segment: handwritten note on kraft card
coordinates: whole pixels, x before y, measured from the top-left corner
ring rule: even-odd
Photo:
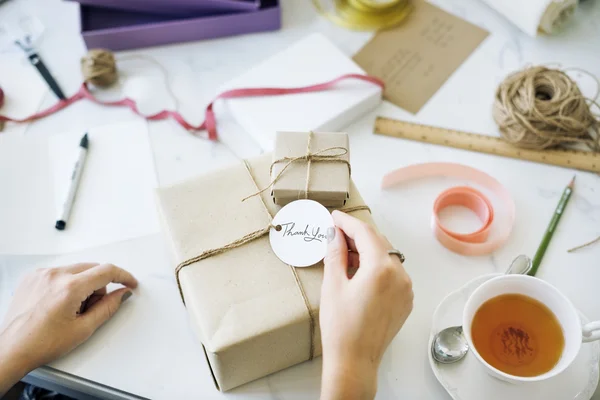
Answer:
[[[387,100],[412,113],[417,113],[453,73],[488,35],[487,31],[444,11],[439,8],[424,1],[414,1],[415,9],[403,24],[395,28],[378,32],[353,58],[369,74],[382,79],[386,85],[384,96]]]

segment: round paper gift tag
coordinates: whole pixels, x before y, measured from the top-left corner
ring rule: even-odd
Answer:
[[[272,222],[275,227],[270,229],[270,242],[275,255],[285,263],[295,267],[307,267],[322,261],[326,254],[328,229],[334,226],[331,214],[324,206],[313,200],[297,200],[286,205],[276,214]]]

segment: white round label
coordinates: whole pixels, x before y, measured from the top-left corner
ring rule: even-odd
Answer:
[[[322,261],[326,254],[328,230],[335,225],[330,212],[318,202],[311,200],[298,200],[285,205],[275,216],[272,223],[278,229],[270,228],[270,241],[272,249],[279,259],[285,263],[295,267],[307,267]]]

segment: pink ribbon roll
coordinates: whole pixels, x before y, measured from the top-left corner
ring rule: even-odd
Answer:
[[[507,212],[508,216],[504,224],[495,220],[495,213],[491,201],[481,192],[471,187],[463,186],[452,187],[441,193],[434,202],[431,224],[434,235],[443,246],[456,253],[464,255],[486,255],[492,253],[506,243],[511,233],[515,218],[515,204],[508,190],[495,179],[487,174],[474,168],[459,164],[451,163],[426,163],[413,165],[395,170],[385,175],[382,182],[382,188],[386,189],[401,183],[433,176],[455,178],[470,181],[488,189],[500,199]],[[445,208],[452,205],[461,206],[471,209],[479,218],[482,222],[482,226],[476,231],[469,233],[457,233],[443,226],[438,215]],[[489,240],[489,234],[493,225],[498,225],[498,233],[494,239]]]

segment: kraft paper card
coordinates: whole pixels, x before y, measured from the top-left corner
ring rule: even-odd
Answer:
[[[488,35],[488,32],[479,27],[446,12],[435,6],[423,1],[415,1],[413,11],[404,23],[395,28],[379,32],[354,56],[354,60],[369,74],[382,79],[385,83],[384,98],[398,106],[414,114],[418,112],[452,74],[468,57]]]

